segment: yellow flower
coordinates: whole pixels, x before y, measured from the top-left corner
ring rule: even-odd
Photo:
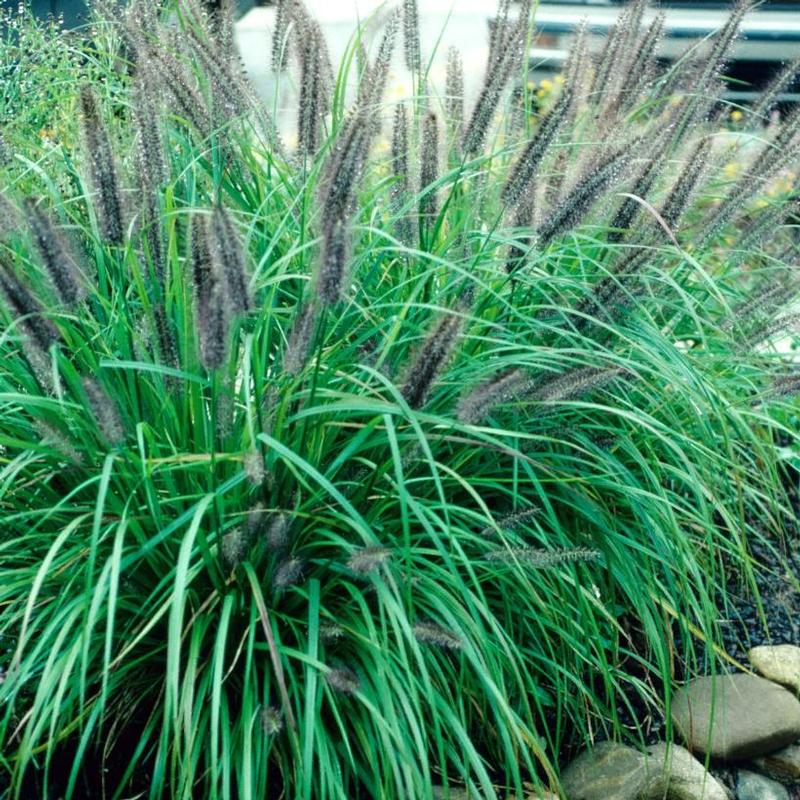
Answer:
[[[728,162],[723,168],[723,173],[726,178],[732,179],[738,177],[741,171],[741,164],[737,162]]]
[[[730,118],[732,122],[738,122],[742,120],[744,116],[743,112],[737,109],[730,112]]]
[[[555,83],[559,85],[563,85],[565,82],[565,78],[563,74],[559,74],[555,76]]]
[[[553,89],[553,82],[547,79],[543,79],[540,84],[542,90],[549,92]]]
[[[388,153],[390,149],[390,142],[387,136],[383,136],[377,140],[375,144],[374,149],[375,154],[380,155]]]
[[[527,89],[531,91],[535,89],[537,85],[536,81],[530,79],[527,83]]]

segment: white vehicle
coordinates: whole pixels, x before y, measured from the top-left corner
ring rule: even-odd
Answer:
[[[747,14],[742,26],[742,36],[735,49],[733,59],[727,72],[731,80],[728,99],[735,102],[746,102],[783,63],[800,57],[800,0],[766,0]],[[596,34],[596,47],[614,23],[625,2],[616,0],[540,0],[535,16],[538,34],[533,50],[534,77],[540,78],[560,70],[576,27],[586,18],[591,33]],[[681,57],[692,47],[700,44],[723,25],[731,7],[731,1],[697,0],[664,0],[660,4],[654,3],[644,20],[651,19],[659,9],[665,12],[665,34],[660,53],[665,60],[672,61]],[[780,99],[795,101],[800,100],[800,84],[795,83]]]

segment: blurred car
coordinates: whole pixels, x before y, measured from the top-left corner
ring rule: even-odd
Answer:
[[[730,79],[727,99],[733,102],[748,102],[757,92],[786,61],[800,58],[800,0],[766,0],[746,15],[727,75]],[[593,35],[591,47],[599,49],[603,35],[608,32],[625,4],[624,0],[540,0],[535,16],[537,35],[532,53],[532,63],[535,78],[541,78],[561,70],[576,28],[585,18]],[[690,48],[697,45],[723,26],[732,6],[730,0],[664,0],[645,13],[646,24],[661,8],[665,13],[665,34],[659,54],[666,61],[673,61],[679,58]],[[800,83],[795,82],[779,99],[794,102],[800,100]]]
[[[49,17],[61,19],[65,28],[76,28],[86,23],[88,18],[87,13],[87,0],[28,0],[31,9],[36,16],[44,18]],[[236,4],[240,17],[255,5],[254,0],[237,0]],[[0,0],[0,6],[5,10],[15,10],[19,5],[19,0]],[[209,0],[206,5],[213,7],[215,0]]]

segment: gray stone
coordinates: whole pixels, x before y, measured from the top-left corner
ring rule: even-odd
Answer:
[[[751,649],[748,654],[750,662],[756,671],[769,680],[783,685],[793,690],[795,694],[800,693],[800,647],[786,644],[773,646],[759,646]]]
[[[728,761],[758,757],[782,748],[800,738],[800,702],[791,692],[763,678],[745,674],[697,678],[677,692],[673,700],[671,712],[674,725],[684,738],[690,750]]]
[[[800,781],[800,745],[794,744],[756,760],[755,764],[759,770],[784,782],[793,782]]]
[[[602,743],[580,755],[564,772],[561,778],[566,800],[639,800],[648,783],[648,777],[645,756],[630,748],[615,743]]]
[[[648,749],[647,769],[649,781],[640,800],[727,800],[729,796],[727,790],[710,774],[706,771],[705,767],[684,748],[674,744],[670,746],[660,744]]]
[[[786,788],[779,783],[756,773],[739,770],[736,787],[737,800],[790,800],[790,796]]]

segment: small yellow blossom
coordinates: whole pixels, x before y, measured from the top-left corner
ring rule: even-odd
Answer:
[[[744,116],[743,112],[737,109],[730,112],[730,118],[732,122],[738,122],[742,120]]]
[[[374,152],[378,155],[382,155],[388,153],[390,149],[390,142],[387,136],[383,136],[376,141],[374,148]]]
[[[725,177],[729,179],[733,179],[739,176],[741,172],[741,167],[742,165],[738,162],[729,162],[723,166],[723,173]]]
[[[565,78],[563,74],[557,74],[554,79],[556,84],[561,85],[565,84]]]
[[[554,85],[553,82],[547,79],[543,79],[540,84],[542,90],[548,91],[548,92],[552,90]]]
[[[532,91],[532,90],[536,89],[537,83],[533,80],[529,80],[527,83],[527,89]]]

